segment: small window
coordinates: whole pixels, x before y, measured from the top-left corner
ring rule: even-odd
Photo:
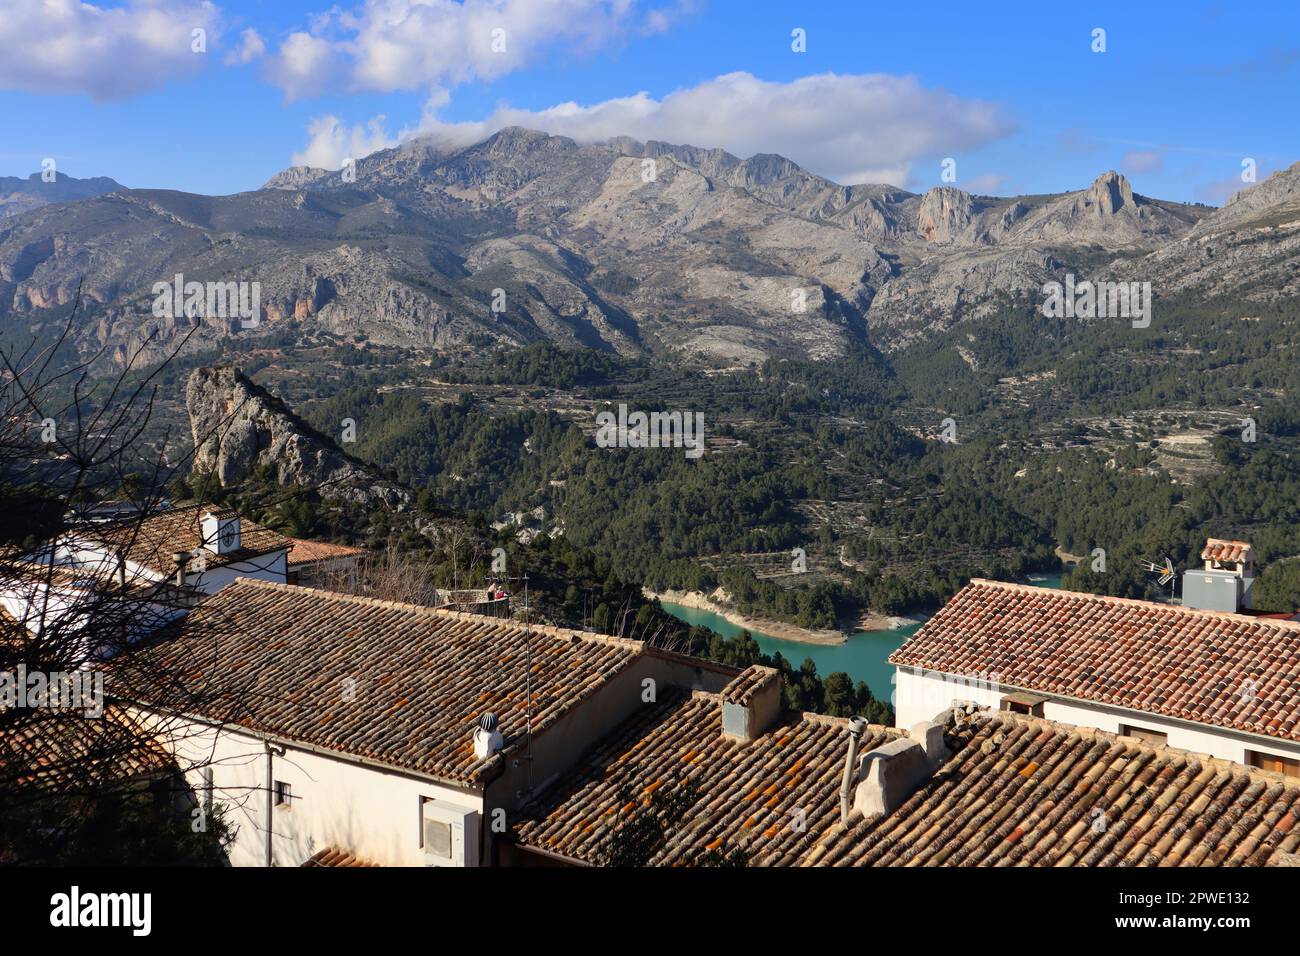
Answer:
[[[275,803],[276,807],[290,808],[293,797],[291,785],[283,781],[275,781],[274,785]]]
[[[1300,759],[1284,757],[1252,751],[1246,751],[1247,762],[1250,766],[1283,774],[1289,777],[1300,778]]]
[[[1166,733],[1133,726],[1121,725],[1120,730],[1120,735],[1134,737],[1146,743],[1154,745],[1166,745],[1168,740]]]
[[[213,768],[209,766],[202,769],[202,798],[203,808],[206,813],[211,813],[213,806],[214,774]]]

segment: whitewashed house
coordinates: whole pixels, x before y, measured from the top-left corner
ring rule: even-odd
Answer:
[[[1300,622],[1256,614],[1100,596],[974,579],[888,659],[895,667],[894,705],[899,728],[932,718],[958,701],[1134,737],[1300,777]],[[1249,594],[1249,584],[1240,580],[1248,564],[1225,565],[1220,541],[1206,545],[1216,566],[1187,572],[1187,576],[1211,576],[1204,589],[1220,602],[1225,594]]]
[[[239,834],[229,852],[234,865],[357,864],[464,867],[490,864],[496,837],[505,834],[515,812],[573,765],[584,751],[670,686],[718,690],[736,670],[651,649],[638,642],[475,615],[256,580],[238,580],[189,614],[176,635],[150,650],[162,673],[184,675],[137,696],[139,713],[181,715],[166,722],[168,742],[183,767],[194,767],[190,782],[203,803],[227,806]]]
[[[81,630],[90,619],[97,619],[96,639],[101,646],[87,647],[76,657],[84,663],[111,656],[122,639],[135,643],[185,614],[199,595],[215,593],[240,576],[284,582],[290,540],[227,509],[195,505],[147,514],[135,513],[114,521],[87,520],[36,552],[9,557],[0,571],[0,610],[34,636],[59,629],[65,636]],[[122,630],[102,627],[106,618],[119,622]],[[106,629],[115,633],[105,645]]]
[[[90,527],[62,546],[73,560],[125,560],[130,572],[151,580],[167,580],[212,595],[239,577],[284,582],[287,576],[287,556],[292,544],[291,540],[228,509],[199,504],[169,509],[144,518]]]
[[[215,593],[238,577],[284,582],[287,575],[287,557],[292,540],[238,515],[235,511],[211,506],[193,505],[162,510],[155,514],[102,523],[89,522],[62,535],[59,539],[23,559],[32,564],[51,564],[71,575],[134,586],[166,582],[207,594]]]

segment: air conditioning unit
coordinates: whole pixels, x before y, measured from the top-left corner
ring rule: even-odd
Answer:
[[[479,843],[479,812],[434,799],[425,799],[422,805],[422,837],[425,865],[443,867],[478,867]]]

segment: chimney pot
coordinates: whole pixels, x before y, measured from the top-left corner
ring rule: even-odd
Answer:
[[[503,735],[497,731],[497,717],[492,712],[486,712],[479,718],[477,726],[472,735],[474,754],[477,759],[486,759],[502,749],[504,742]]]
[[[190,552],[184,551],[180,551],[172,553],[172,561],[176,567],[176,572],[175,581],[177,586],[182,587],[186,586],[186,571],[187,565],[192,556]]]
[[[867,726],[867,721],[859,716],[854,716],[848,723],[849,744],[840,792],[840,809],[841,823],[846,823],[852,808],[852,794],[859,777],[858,756],[862,734]]]

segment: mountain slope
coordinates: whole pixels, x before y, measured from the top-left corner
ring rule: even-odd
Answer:
[[[89,308],[81,345],[107,348],[117,362],[154,336],[156,347],[189,332],[195,349],[229,336],[313,329],[387,345],[447,349],[548,341],[632,355],[651,354],[732,366],[777,357],[835,359],[869,336],[887,349],[989,310],[1005,291],[1032,290],[1071,271],[1084,278],[1102,263],[1133,264],[1199,234],[1209,209],[1143,198],[1116,172],[1103,173],[1088,189],[1059,195],[995,198],[941,186],[921,196],[888,186],[834,184],[774,154],[740,159],[724,151],[620,138],[595,145],[512,127],[456,151],[421,139],[359,160],[353,177],[303,166],[284,171],[259,191],[222,197],[133,189],[59,208],[57,215],[38,209],[0,224],[0,311],[36,323],[68,304],[80,281]],[[265,321],[251,330],[225,318],[152,316],[152,285],[178,274],[189,280],[257,282]],[[1261,193],[1230,215],[1277,200]]]
[[[26,178],[8,176],[0,177],[0,219],[26,212],[50,203],[59,203],[89,198],[122,190],[126,188],[109,177],[98,177],[79,179],[56,172],[54,182],[45,182],[40,173],[34,173]]]
[[[1264,182],[1234,195],[1223,207],[1200,221],[1187,235],[1128,265],[1125,271],[1134,276],[1158,277],[1162,292],[1193,292],[1204,297],[1235,296],[1253,302],[1270,302],[1300,294],[1300,162],[1278,172]]]

